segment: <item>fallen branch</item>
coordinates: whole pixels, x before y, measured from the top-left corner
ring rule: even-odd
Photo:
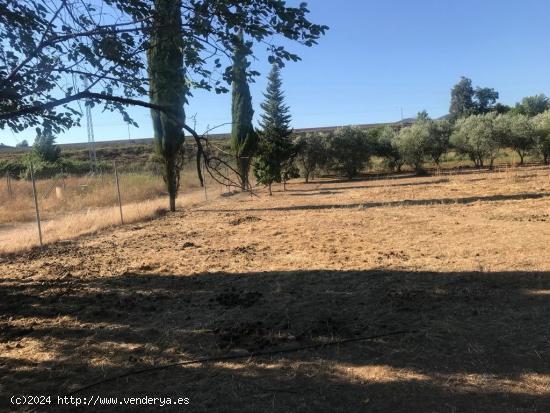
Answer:
[[[327,343],[321,343],[283,349],[279,349],[264,351],[258,351],[246,354],[230,355],[202,358],[183,362],[179,362],[132,371],[115,376],[110,377],[96,382],[77,389],[67,394],[69,396],[76,394],[95,387],[127,377],[163,370],[173,367],[188,365],[207,363],[219,362],[231,360],[259,357],[269,355],[283,354],[302,351],[310,350],[344,344],[406,334],[418,332],[415,330],[402,330],[388,333],[369,336],[358,337],[332,341]]]

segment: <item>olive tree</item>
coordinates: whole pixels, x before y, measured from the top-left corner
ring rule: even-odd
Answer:
[[[500,141],[502,145],[510,148],[516,152],[520,158],[520,165],[524,165],[524,159],[527,154],[534,149],[536,142],[536,132],[534,124],[528,116],[521,114],[507,113],[496,117],[495,122],[495,127]]]
[[[296,162],[304,178],[307,184],[311,175],[312,176],[327,163],[327,153],[326,136],[316,133],[307,133],[307,134],[299,136],[295,139],[295,145],[297,149]]]
[[[534,126],[536,134],[535,141],[535,147],[537,151],[542,158],[545,164],[548,164],[550,160],[550,109],[532,118],[532,122]]]
[[[350,126],[337,129],[333,135],[328,139],[328,150],[330,158],[331,169],[351,180],[361,172],[369,160],[373,149],[368,146],[364,131],[359,128]]]
[[[396,142],[397,148],[404,162],[414,168],[415,171],[420,174],[424,172],[423,164],[427,155],[430,135],[430,122],[422,120],[408,127],[401,129],[397,137]]]
[[[428,124],[428,141],[426,145],[426,154],[437,166],[439,169],[442,156],[448,151],[450,136],[452,132],[452,126],[450,122],[446,120],[438,120],[432,121],[430,120]]]
[[[398,132],[392,126],[385,126],[378,135],[376,147],[376,155],[384,159],[387,165],[393,170],[399,172],[404,164],[404,161],[398,148]]]
[[[483,167],[488,160],[491,169],[497,154],[501,146],[498,131],[495,127],[496,114],[492,113],[487,114],[473,115],[465,118],[459,119],[455,125],[455,129],[451,136],[450,141],[451,145],[460,153],[467,154],[477,167]]]

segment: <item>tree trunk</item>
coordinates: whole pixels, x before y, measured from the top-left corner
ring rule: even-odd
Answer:
[[[521,151],[517,151],[520,158],[520,165],[523,165],[524,163],[524,159],[525,153],[524,155]]]
[[[196,165],[197,173],[199,178],[200,186],[203,187],[204,187],[204,182],[201,169],[201,154],[197,149],[196,160]]]
[[[165,161],[164,179],[168,191],[169,199],[169,207],[171,212],[174,212],[176,209],[176,200],[179,184],[179,173],[175,165],[175,161],[173,157],[168,157]]]
[[[270,182],[268,186],[269,190],[269,195],[272,196],[272,185]]]
[[[240,157],[237,159],[239,175],[239,179],[241,184],[242,190],[246,191],[249,187],[248,177],[249,173],[249,159]]]

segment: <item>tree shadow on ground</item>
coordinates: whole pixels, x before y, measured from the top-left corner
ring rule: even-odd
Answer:
[[[413,333],[279,355],[176,367],[120,379],[83,392],[79,396],[122,396],[165,395],[191,398],[190,412],[243,412],[276,411],[301,412],[473,412],[549,412],[550,338],[550,272],[442,273],[386,271],[336,271],[328,270],[231,274],[225,273],[191,275],[128,274],[118,277],[77,278],[67,275],[42,280],[1,279],[0,284],[0,391],[0,409],[12,410],[5,397],[12,394],[64,394],[101,379],[142,368],[204,357],[292,347],[406,329]],[[90,411],[111,411],[112,407],[95,407]],[[165,411],[182,411],[181,407],[168,406]],[[148,406],[138,411],[156,411],[158,407]],[[116,406],[123,412],[137,409]],[[63,410],[58,406],[51,406],[50,411]]]
[[[464,204],[469,204],[477,202],[494,202],[545,198],[550,196],[550,192],[540,192],[538,193],[525,193],[506,195],[500,194],[484,196],[480,196],[449,198],[417,199],[413,200],[407,199],[395,201],[381,201],[361,203],[343,204],[316,204],[283,206],[279,207],[255,208],[250,208],[242,209],[242,211],[258,212],[267,211],[301,211],[314,210],[337,209],[371,208],[380,207],[391,207],[414,206]],[[234,212],[239,211],[232,209],[201,209],[200,212]]]
[[[292,192],[291,196],[292,195],[307,195],[308,192],[319,191],[335,191],[351,189],[361,189],[384,188],[399,187],[420,186],[433,185],[450,182],[450,179],[438,179],[438,180],[415,182],[400,183],[394,184],[372,185],[340,186],[342,187],[324,187],[325,182],[321,182],[318,184],[323,185],[316,188],[300,189],[287,189],[286,192]]]

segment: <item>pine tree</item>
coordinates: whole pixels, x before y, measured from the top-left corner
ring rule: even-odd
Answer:
[[[284,95],[282,91],[282,82],[279,65],[274,64],[268,78],[268,84],[266,92],[264,93],[265,101],[261,104],[261,108],[264,112],[261,116],[260,126],[264,134],[274,139],[281,139],[288,138],[291,134],[290,124],[291,118],[288,107],[284,102]]]
[[[240,32],[236,43],[233,60],[232,74],[233,78],[232,85],[232,123],[231,146],[236,158],[240,182],[243,189],[247,189],[249,186],[248,174],[252,157],[258,145],[258,137],[252,124],[253,114],[252,101],[246,73],[248,65],[246,58],[247,55],[242,32]]]
[[[261,116],[260,126],[262,130],[260,138],[260,148],[254,171],[258,182],[268,185],[271,195],[271,183],[276,182],[285,182],[290,177],[293,169],[293,159],[296,154],[295,146],[292,141],[291,136],[293,131],[290,127],[291,116],[289,112],[289,107],[285,104],[279,65],[274,64],[268,78],[268,86],[265,95],[265,100],[261,105],[263,112]]]
[[[55,145],[55,137],[50,130],[46,129],[42,130],[39,128],[37,128],[37,135],[34,142],[33,147],[33,151],[36,156],[41,160],[45,162],[55,162],[59,159],[60,155],[60,150],[59,146]]]

